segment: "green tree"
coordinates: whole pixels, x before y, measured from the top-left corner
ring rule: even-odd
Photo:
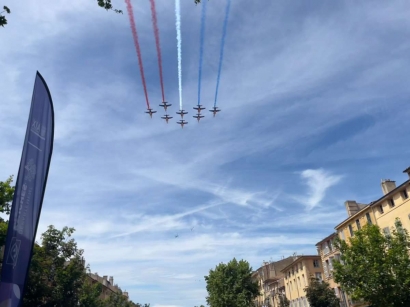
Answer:
[[[209,270],[209,275],[204,277],[207,283],[206,288],[208,292],[208,296],[206,298],[207,304],[211,307],[248,307],[254,305],[254,300],[259,294],[258,284],[252,281],[251,275],[252,273],[252,269],[247,261],[243,260],[237,261],[235,258],[227,264],[221,263],[213,270]]]
[[[82,286],[79,297],[79,306],[82,307],[103,307],[103,301],[99,298],[102,291],[102,284],[98,283],[94,283],[85,281]]]
[[[288,307],[290,306],[290,302],[284,294],[280,294],[279,297],[279,307]]]
[[[118,293],[115,293],[109,296],[109,298],[103,301],[103,307],[150,307],[150,304],[145,304],[143,305],[138,303],[134,303],[131,301],[125,296],[123,294],[120,290]]]
[[[0,211],[1,213],[10,214],[11,206],[13,198],[15,188],[12,186],[13,180],[13,176],[11,176],[4,182],[0,181]],[[6,240],[8,225],[8,221],[6,221],[2,218],[0,216],[0,246],[4,245]]]
[[[335,293],[330,287],[329,283],[326,282],[322,282],[315,278],[311,278],[310,285],[304,289],[306,292],[306,296],[308,300],[311,307],[340,307],[340,302]]]
[[[67,307],[76,306],[80,300],[86,276],[86,272],[83,260],[83,250],[77,248],[77,243],[71,237],[74,231],[74,228],[65,227],[60,231],[53,226],[49,226],[46,232],[42,233],[42,240],[41,245],[36,244],[34,248],[32,260],[30,265],[29,278],[23,302],[23,306],[56,306]]]
[[[341,240],[336,240],[336,246],[341,252],[341,262],[336,261],[334,265],[334,277],[336,282],[340,283],[347,293],[350,293],[354,300],[363,300],[375,307],[401,307],[410,306],[410,258],[409,253],[410,243],[410,239],[408,231],[402,227],[400,220],[396,220],[395,227],[392,228],[392,233],[383,235],[379,227],[375,225],[367,225],[360,230],[355,232],[349,243]]]
[[[9,14],[11,13],[10,9],[6,6],[3,6],[3,10],[4,11],[0,12],[0,26],[5,27],[3,26],[7,24],[7,20],[6,17],[2,14],[6,13]]]
[[[0,212],[3,213],[10,214],[11,206],[13,198],[15,188],[16,187],[12,186],[13,180],[13,176],[11,176],[4,182],[0,181]]]

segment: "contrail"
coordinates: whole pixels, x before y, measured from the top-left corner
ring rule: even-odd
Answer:
[[[140,71],[143,86],[146,99],[147,108],[150,109],[150,106],[148,96],[146,83],[143,65],[140,47],[136,28],[133,12],[133,8],[131,2],[131,0],[125,0],[129,17],[131,29],[133,37],[134,43],[137,53]]]
[[[227,0],[227,5],[226,9],[225,18],[223,26],[223,30],[221,42],[220,58],[218,71],[217,82],[216,88],[215,97],[214,107],[216,107],[217,100],[219,87],[220,79],[221,72],[223,59],[224,53],[224,49],[226,34],[227,27],[229,14],[230,10],[231,0]]]
[[[179,88],[180,108],[181,111],[182,109],[182,61],[181,40],[181,23],[180,18],[181,20],[180,11],[180,0],[175,0],[175,5],[176,25],[177,39],[178,59],[178,70]]]
[[[156,10],[155,0],[150,0],[151,6],[152,19],[153,25],[156,44],[157,53],[159,69],[160,81],[161,88],[162,94],[162,100],[164,103],[165,99],[164,88],[163,81],[163,77],[162,60],[160,42],[159,33]]]
[[[205,24],[206,18],[205,20],[206,12],[206,5],[208,0],[206,0],[202,2],[201,24],[200,37],[200,50],[199,67],[198,86],[198,105],[200,105],[201,89],[202,72],[203,54],[204,43],[205,33]]]

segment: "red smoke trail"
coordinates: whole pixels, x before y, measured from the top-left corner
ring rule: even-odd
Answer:
[[[129,17],[130,23],[131,28],[134,42],[137,53],[140,70],[141,77],[143,85],[145,95],[146,99],[147,108],[150,109],[150,107],[147,90],[145,77],[144,72],[140,47],[134,18],[132,4],[131,5],[131,0],[125,0]]]
[[[154,30],[156,45],[158,60],[160,79],[160,81],[162,93],[162,100],[165,101],[164,89],[163,82],[163,77],[162,60],[160,44],[159,31],[157,21],[157,16],[156,11],[155,0],[150,0],[151,5],[152,19]]]

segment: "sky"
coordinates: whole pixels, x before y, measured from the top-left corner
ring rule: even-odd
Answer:
[[[204,276],[218,264],[235,258],[247,260],[255,270],[265,261],[276,260],[294,254],[317,254],[315,244],[333,232],[335,226],[346,218],[344,203],[348,199],[368,204],[382,195],[380,180],[389,178],[401,183],[408,178],[402,171],[410,165],[409,129],[410,3],[404,0],[382,1],[264,1],[232,0],[218,102],[221,112],[214,118],[209,114],[198,124],[192,117],[197,98],[201,7],[188,0],[181,2],[182,52],[182,96],[184,109],[189,110],[188,125],[182,130],[175,122],[178,106],[177,49],[173,1],[157,0],[166,100],[173,104],[169,112],[175,116],[168,125],[161,119],[159,75],[149,1],[132,0],[151,104],[157,112],[151,120],[147,114],[137,59],[124,2],[113,0],[114,6],[124,11],[123,15],[104,11],[93,1],[35,1],[14,0],[7,4],[11,10],[6,27],[0,29],[0,181],[18,172],[36,70],[42,74],[50,88],[55,110],[55,135],[53,156],[37,236],[50,225],[74,227],[76,240],[93,272],[114,277],[114,281],[136,302],[149,303],[154,307],[191,307],[205,303],[206,287]],[[209,0],[206,21],[202,93],[202,102],[207,109],[213,107],[225,5],[225,1]]]

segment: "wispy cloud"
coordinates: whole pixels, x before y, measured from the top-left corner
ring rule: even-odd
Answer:
[[[337,175],[333,175],[326,171],[322,169],[318,169],[314,170],[312,169],[308,169],[301,172],[301,177],[304,181],[308,188],[306,195],[300,196],[295,196],[295,199],[302,204],[305,205],[307,210],[310,210],[320,205],[325,196],[328,189],[340,182],[343,176]]]
[[[275,259],[294,253],[315,253],[315,243],[332,232],[335,225],[345,218],[342,202],[351,196],[378,195],[380,188],[373,178],[392,177],[408,166],[409,147],[403,140],[403,131],[410,130],[408,100],[410,89],[406,83],[410,69],[409,19],[410,5],[407,1],[385,2],[365,1],[358,5],[345,2],[331,5],[315,0],[313,4],[240,0],[232,2],[218,102],[222,110],[215,119],[207,116],[202,123],[191,122],[183,131],[173,121],[167,125],[157,116],[151,120],[144,112],[144,96],[138,72],[138,65],[126,15],[106,13],[91,1],[74,0],[70,6],[14,0],[8,26],[1,30],[3,46],[0,50],[0,179],[17,173],[28,115],[35,72],[39,70],[48,82],[55,103],[56,123],[55,145],[38,234],[49,225],[76,227],[75,236],[94,272],[114,276],[116,281],[135,301],[148,302],[153,306],[191,307],[205,303],[206,292],[203,278],[217,263],[241,256],[257,268],[263,259]],[[201,7],[187,1],[181,5],[184,104],[190,112],[196,101]],[[157,8],[164,67],[164,84],[172,115],[178,108],[178,73],[175,31],[174,2],[165,0]],[[214,98],[223,15],[225,2],[210,1],[208,7],[201,101],[209,109]],[[161,96],[149,1],[134,6],[151,103],[158,110]],[[358,180],[342,180],[344,175]]]

